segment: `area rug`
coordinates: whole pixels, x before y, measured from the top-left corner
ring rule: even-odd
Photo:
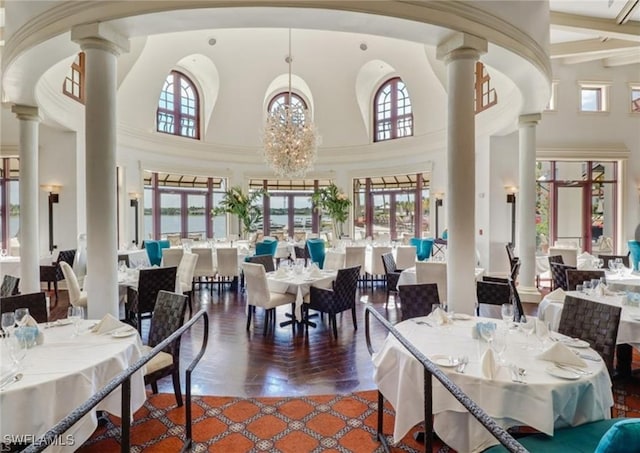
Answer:
[[[345,395],[309,396],[295,398],[243,398],[204,396],[193,398],[193,452],[274,452],[291,453],[314,452],[373,452],[382,451],[380,444],[375,439],[377,416],[377,391],[368,391]],[[184,436],[184,408],[176,408],[173,394],[150,395],[144,406],[136,413],[131,433],[131,452],[176,452],[180,450]],[[111,416],[106,425],[98,430],[78,451],[85,452],[115,453],[120,451],[120,420]],[[415,429],[392,449],[398,452],[424,452],[424,446],[413,439]],[[384,413],[385,432],[390,433],[393,429],[393,409],[386,405]],[[447,453],[450,449],[438,442],[433,452]]]

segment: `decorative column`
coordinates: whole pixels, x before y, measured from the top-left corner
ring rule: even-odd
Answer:
[[[104,23],[95,23],[78,26],[72,29],[71,39],[80,44],[86,56],[85,93],[86,184],[87,222],[87,234],[88,318],[99,319],[108,313],[119,317],[119,297],[117,273],[117,213],[116,162],[117,131],[116,116],[117,76],[117,60],[120,50],[128,51],[128,41],[116,33]]]
[[[475,310],[476,293],[475,288],[475,264],[476,260],[475,231],[475,135],[474,78],[475,65],[481,54],[487,52],[487,40],[470,35],[457,33],[437,47],[437,58],[445,61],[447,69],[448,117],[447,144],[447,196],[448,262],[447,287],[449,307],[457,312],[473,314]]]
[[[12,105],[12,111],[19,119],[19,147],[20,169],[19,199],[20,205],[19,219],[20,263],[20,283],[21,293],[32,293],[41,291],[39,271],[39,218],[38,211],[39,207],[38,164],[39,131],[38,126],[40,120],[37,107],[22,105]]]
[[[536,180],[535,175],[536,153],[536,126],[541,118],[541,114],[520,115],[519,122],[519,182],[520,188],[517,208],[518,226],[517,253],[521,262],[518,291],[523,302],[539,302],[541,296],[536,287],[535,282],[536,256],[535,258],[536,240]]]

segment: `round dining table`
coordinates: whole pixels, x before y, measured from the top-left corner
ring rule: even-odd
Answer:
[[[508,345],[505,354],[505,363],[524,370],[527,383],[515,382],[509,366],[500,366],[493,378],[488,378],[481,368],[481,359],[487,348],[487,343],[474,337],[472,333],[478,321],[498,323],[498,329],[508,329],[501,320],[466,317],[438,326],[427,317],[411,319],[396,324],[395,328],[420,351],[439,365],[449,378],[503,427],[528,426],[552,436],[555,428],[578,425],[592,421],[610,418],[610,411],[613,401],[610,376],[604,363],[592,349],[581,349],[583,355],[596,360],[585,360],[589,374],[577,376],[571,373],[571,380],[550,374],[555,368],[551,362],[535,357],[542,352],[541,346],[545,346],[534,337],[527,337],[515,328],[505,333]],[[380,391],[396,410],[393,437],[396,442],[403,438],[413,426],[424,420],[424,367],[390,334],[373,357],[374,379]],[[481,451],[499,442],[434,378],[433,383],[433,400],[434,430],[445,443],[457,451],[474,452]],[[468,357],[468,364],[462,373],[456,367],[448,366],[464,355]],[[451,357],[451,362],[440,360]]]

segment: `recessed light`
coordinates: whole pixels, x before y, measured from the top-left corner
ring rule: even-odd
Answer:
[[[214,38],[210,38],[208,42],[208,43],[210,46],[214,46],[217,42],[218,41]]]
[[[363,42],[363,43],[359,44],[361,45],[359,46],[362,51],[366,51],[368,48],[367,44]]]

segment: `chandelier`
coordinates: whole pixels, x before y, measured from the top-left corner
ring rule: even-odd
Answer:
[[[311,120],[309,111],[299,104],[293,104],[291,81],[292,77],[291,34],[291,29],[289,29],[289,53],[286,59],[288,66],[288,95],[287,102],[276,107],[268,112],[263,137],[264,159],[277,176],[284,177],[302,177],[312,168],[317,156],[318,135],[315,126]]]

